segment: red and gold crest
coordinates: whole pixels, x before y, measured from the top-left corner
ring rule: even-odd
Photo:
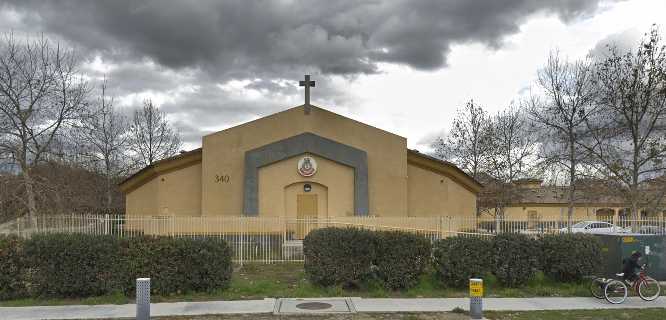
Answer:
[[[306,156],[299,160],[298,165],[298,170],[299,174],[305,177],[309,177],[314,175],[316,173],[317,169],[317,164],[314,158],[307,156]]]

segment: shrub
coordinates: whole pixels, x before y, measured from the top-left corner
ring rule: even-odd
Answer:
[[[451,237],[438,241],[435,245],[433,254],[434,258],[434,266],[436,274],[444,285],[452,287],[463,287],[467,285],[470,278],[482,277],[490,271],[492,263],[491,241],[476,237]]]
[[[231,280],[232,266],[230,249],[224,240],[215,238],[181,239],[162,237],[139,237],[121,240],[112,236],[100,236],[76,234],[51,234],[47,235],[35,235],[25,243],[26,264],[31,268],[24,271],[30,284],[29,291],[32,296],[61,297],[84,297],[121,292],[132,294],[135,289],[135,279],[139,277],[151,277],[151,292],[163,295],[195,291],[208,291],[227,288]]]
[[[197,239],[183,238],[151,237],[127,239],[123,243],[123,248],[127,269],[125,281],[126,292],[133,292],[135,288],[134,283],[135,279],[141,277],[151,277],[151,291],[156,294],[164,295],[187,292],[200,291],[210,291],[227,288],[231,280],[232,268],[231,253],[230,249],[224,240],[212,238],[201,238]]]
[[[24,255],[23,254],[23,243],[17,236],[4,236],[0,235],[0,300],[13,299],[23,297],[25,294],[25,288],[23,280]]]
[[[52,297],[82,297],[100,295],[122,289],[121,282],[119,240],[111,236],[95,236],[76,234],[43,234],[35,235],[25,243],[25,254],[27,258],[27,263],[32,269],[29,274],[30,288],[32,295]]]
[[[602,263],[601,252],[601,244],[598,238],[592,235],[580,234],[560,234],[558,235],[547,235],[540,238],[541,256],[541,268],[544,273],[555,280],[566,282],[581,281],[583,277],[597,273]]]
[[[538,268],[538,246],[536,241],[524,235],[515,233],[504,233],[494,237],[492,242],[493,254],[493,272],[496,276],[499,282],[508,287],[515,287],[527,283],[535,274]]]
[[[417,284],[420,276],[423,274],[426,267],[430,263],[431,248],[430,241],[424,237],[410,233],[397,231],[375,232],[376,240],[376,255],[375,264],[377,268],[377,274],[381,280],[383,280],[386,287],[390,289],[402,289],[411,287]]]
[[[374,245],[375,243],[373,233],[366,230],[351,228],[325,228],[311,231],[303,241],[303,249],[305,262],[304,266],[307,276],[313,283],[324,286],[341,284],[347,286],[356,285],[370,274],[375,251]]]

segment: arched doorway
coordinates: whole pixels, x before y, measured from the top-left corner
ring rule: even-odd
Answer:
[[[309,181],[302,181],[285,186],[284,190],[285,208],[286,216],[291,222],[290,232],[293,232],[293,239],[303,239],[310,231],[319,227],[319,221],[328,217],[328,187],[322,184]]]

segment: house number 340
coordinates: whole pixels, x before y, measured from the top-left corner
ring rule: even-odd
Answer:
[[[216,173],[215,178],[215,182],[218,183],[228,183],[230,180],[230,176],[225,174],[226,175],[217,175]]]

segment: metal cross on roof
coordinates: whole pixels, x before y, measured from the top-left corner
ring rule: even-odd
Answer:
[[[304,108],[305,114],[309,114],[310,112],[310,87],[314,87],[315,85],[315,81],[311,81],[310,79],[310,75],[305,75],[305,80],[301,81],[299,81],[299,86],[305,87],[305,101]]]

